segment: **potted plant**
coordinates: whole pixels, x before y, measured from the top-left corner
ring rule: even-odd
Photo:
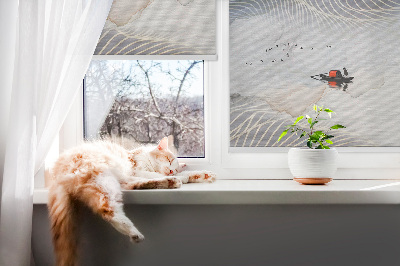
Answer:
[[[323,120],[320,115],[324,113],[329,115],[330,119],[334,113],[331,109],[320,106],[314,105],[315,117],[313,118],[307,115],[297,117],[293,124],[286,126],[286,128],[279,137],[278,142],[288,133],[300,134],[299,138],[308,137],[306,144],[307,148],[290,148],[288,155],[288,164],[295,181],[304,184],[324,184],[330,182],[337,169],[337,150],[328,146],[333,144],[332,137],[333,139],[332,131],[345,127],[339,124],[334,125],[328,128],[324,131],[315,129],[316,124]],[[300,124],[306,124],[301,126]]]

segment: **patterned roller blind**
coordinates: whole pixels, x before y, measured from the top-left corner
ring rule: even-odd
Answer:
[[[300,138],[300,134],[287,134],[283,140],[278,142],[280,134],[300,116],[304,114],[315,120],[313,105],[323,106],[335,111],[331,118],[326,114],[321,116],[324,120],[313,126],[313,132],[328,130],[334,137],[332,147],[400,147],[399,135],[400,129],[399,119],[400,115],[400,77],[399,73],[400,59],[400,0],[230,0],[229,12],[230,16],[229,38],[230,46],[230,146],[235,149],[264,147],[306,147],[305,137]],[[297,123],[300,129],[311,129],[307,119]],[[342,129],[329,131],[330,127],[336,123],[347,127]]]
[[[216,25],[215,0],[114,0],[102,33],[95,51],[95,55],[176,55],[193,56],[197,58],[204,56],[216,56]]]

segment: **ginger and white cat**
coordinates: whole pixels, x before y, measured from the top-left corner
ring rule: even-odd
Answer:
[[[215,174],[207,171],[183,171],[184,165],[178,163],[177,159],[168,148],[168,138],[163,138],[157,146],[145,146],[129,151],[118,144],[106,141],[87,143],[63,153],[56,162],[52,170],[54,181],[49,190],[49,214],[51,221],[54,247],[57,259],[57,265],[76,265],[77,256],[76,225],[76,201],[82,202],[108,222],[118,231],[128,236],[135,242],[139,242],[145,238],[124,213],[121,188],[126,190],[139,189],[164,189],[181,187],[182,183],[201,182],[214,182],[216,178]]]

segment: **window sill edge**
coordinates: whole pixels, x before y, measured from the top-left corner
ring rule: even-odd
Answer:
[[[301,185],[291,180],[220,180],[211,184],[187,184],[179,189],[137,190],[133,191],[124,191],[124,200],[125,204],[158,204],[163,205],[167,204],[188,205],[211,205],[218,204],[222,205],[243,204],[400,204],[400,182],[397,180],[334,180],[326,185],[318,186],[311,186]],[[33,204],[47,204],[48,200],[48,190],[44,188],[34,190],[33,199]]]

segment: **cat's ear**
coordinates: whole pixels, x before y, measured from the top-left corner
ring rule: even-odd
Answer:
[[[159,151],[160,150],[167,150],[168,148],[168,138],[166,137],[164,137],[159,143],[157,147]]]
[[[175,146],[174,145],[174,139],[173,135],[169,135],[168,138],[168,149],[171,153],[172,152],[173,155],[177,156],[178,151],[177,150]]]

